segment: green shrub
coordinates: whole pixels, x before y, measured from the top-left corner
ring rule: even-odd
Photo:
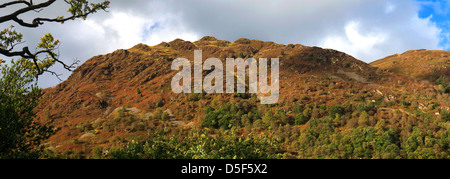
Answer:
[[[141,97],[143,96],[138,86],[136,89],[136,93]]]
[[[303,108],[300,104],[296,103],[298,104],[295,104],[292,110],[293,113],[296,114],[302,113],[304,109]]]
[[[343,113],[343,112],[342,108],[338,105],[333,105],[332,107],[331,105],[329,112],[329,116],[334,119],[335,117],[336,119],[336,114],[342,115]]]
[[[440,112],[441,117],[443,121],[448,122],[446,121],[450,121],[450,111],[445,108],[442,108]]]
[[[301,113],[298,113],[295,118],[295,124],[298,125],[302,125],[306,124],[307,121],[308,123],[308,119]]]
[[[444,90],[445,93],[450,93],[450,86],[447,86]]]
[[[168,136],[163,132],[158,131],[149,135],[148,139],[139,142],[137,141],[132,141],[124,147],[110,149],[108,156],[103,155],[103,158],[122,159],[276,159],[281,157],[279,147],[280,144],[275,140],[265,136],[257,137],[250,136],[246,137],[242,137],[230,132],[220,133],[216,136],[210,136],[204,130],[197,132],[192,132],[185,137],[178,136]]]
[[[244,58],[245,57],[243,53],[244,52],[240,52],[238,56],[238,58]]]
[[[446,84],[445,85],[446,81],[446,78],[443,76],[442,76],[438,78],[435,83],[437,84],[435,85],[441,85],[445,86]]]
[[[119,109],[118,113],[119,115],[119,117],[125,117],[126,108],[125,107],[121,107],[123,108]]]

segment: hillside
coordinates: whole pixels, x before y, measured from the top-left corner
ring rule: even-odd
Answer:
[[[426,80],[432,82],[436,82],[439,78],[444,79],[442,83],[450,84],[450,51],[434,50],[423,50],[413,50],[405,52],[402,54],[397,54],[390,56],[384,58],[370,63],[372,66],[391,71],[395,73],[414,78],[421,80]]]
[[[365,154],[341,153],[338,146],[322,154],[315,150],[324,150],[333,139],[342,142],[348,141],[341,137],[359,130],[380,130],[383,134],[391,129],[395,131],[396,141],[382,146],[379,150],[385,150],[391,144],[397,146],[399,152],[405,150],[402,141],[416,134],[415,126],[420,126],[424,138],[430,131],[437,145],[438,155],[448,155],[448,144],[437,144],[441,140],[448,140],[449,126],[446,118],[436,114],[448,108],[448,95],[435,89],[433,84],[423,83],[413,78],[408,78],[393,72],[396,68],[386,70],[390,61],[407,57],[388,57],[370,65],[338,51],[294,44],[285,45],[256,40],[242,39],[230,42],[207,36],[195,42],[186,41],[179,39],[154,46],[139,44],[130,49],[116,51],[110,54],[96,56],[88,60],[76,69],[67,80],[56,86],[45,90],[40,104],[36,110],[41,120],[52,124],[61,129],[44,145],[49,149],[69,157],[87,157],[99,152],[108,158],[106,152],[160,133],[187,136],[192,129],[204,131],[208,136],[222,136],[223,130],[231,132],[239,137],[252,136],[272,136],[271,139],[277,139],[278,153],[283,153],[284,158],[365,158],[382,157],[381,154]],[[272,105],[262,105],[258,103],[260,94],[174,94],[171,89],[171,81],[176,72],[170,69],[173,60],[182,56],[192,61],[196,49],[203,49],[203,60],[214,56],[223,61],[227,58],[248,57],[261,58],[280,58],[280,94],[279,103]],[[440,69],[429,72],[449,75],[447,71]],[[360,144],[354,144],[352,151],[357,149]],[[410,155],[402,152],[402,158]],[[420,149],[416,146],[412,152]],[[338,135],[331,138],[330,134]]]

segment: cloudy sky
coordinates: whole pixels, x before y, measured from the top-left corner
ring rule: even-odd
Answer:
[[[110,53],[117,49],[127,49],[139,43],[155,45],[164,41],[168,42],[178,38],[191,41],[195,41],[206,35],[213,36],[223,40],[234,41],[239,38],[255,39],[285,44],[300,44],[334,49],[345,52],[365,62],[370,62],[383,57],[413,49],[450,49],[449,35],[450,31],[449,17],[450,1],[445,0],[317,0],[163,0],[111,0],[111,8],[106,12],[100,12],[85,19],[68,22],[63,25],[48,23],[37,29],[24,29],[19,27],[15,29],[24,33],[27,45],[32,46],[45,34],[51,32],[53,36],[61,41],[60,56],[67,64],[77,60],[83,62],[95,55]],[[55,5],[48,9],[39,13],[40,16],[48,16],[53,17],[64,14],[67,7],[63,1],[59,1]],[[39,82],[40,87],[54,86],[59,83],[58,79],[49,75],[44,75]],[[62,79],[67,78],[71,73],[56,65],[53,70],[63,74]],[[0,24],[0,30],[15,23]],[[29,18],[37,14],[30,14],[22,18]]]

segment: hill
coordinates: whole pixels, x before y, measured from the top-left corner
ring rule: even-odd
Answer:
[[[423,49],[419,50],[414,50],[408,51],[402,54],[397,54],[390,56],[384,58],[370,63],[372,66],[391,71],[398,74],[414,78],[421,80],[426,80],[434,83],[445,84],[450,84],[450,51],[434,50],[426,50]]]
[[[195,42],[186,41],[179,39],[154,46],[139,44],[130,49],[116,51],[110,54],[96,56],[88,60],[76,69],[67,80],[54,87],[43,90],[42,102],[36,109],[41,120],[52,124],[61,129],[44,145],[58,156],[69,157],[109,157],[128,156],[128,147],[137,147],[135,141],[141,145],[166,144],[174,150],[187,149],[180,152],[181,157],[193,157],[189,145],[198,144],[201,135],[192,134],[196,131],[206,135],[205,142],[216,141],[221,136],[243,138],[252,136],[261,140],[261,145],[270,144],[273,150],[264,151],[276,158],[390,158],[397,156],[401,158],[421,156],[424,148],[435,148],[436,152],[432,154],[435,158],[448,156],[448,143],[438,143],[448,140],[449,127],[446,116],[435,114],[448,109],[448,95],[434,88],[432,84],[422,83],[418,80],[377,68],[336,50],[292,44],[285,45],[244,38],[231,42],[207,36]],[[261,94],[194,94],[174,94],[171,89],[171,79],[177,72],[171,70],[171,63],[175,58],[183,57],[193,61],[195,49],[203,49],[203,60],[214,56],[223,61],[227,58],[280,58],[280,95],[278,104],[264,105],[258,103]],[[374,139],[364,138],[360,143],[350,142],[366,134],[375,137],[391,136],[386,143],[375,144],[361,152],[363,146],[372,145]],[[418,142],[414,148],[406,144],[407,140],[421,136],[424,140],[428,134],[433,136],[433,145],[429,146]],[[226,149],[204,148],[207,152],[198,158],[219,157],[213,151],[222,151]],[[183,136],[182,140],[165,137],[172,135]],[[151,158],[156,156],[147,153],[138,155]],[[397,151],[386,152],[387,148]],[[253,147],[260,145],[256,142]]]

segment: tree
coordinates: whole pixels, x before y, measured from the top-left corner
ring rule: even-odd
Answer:
[[[243,53],[244,52],[240,52],[238,56],[238,58],[244,58],[245,57]]]
[[[343,112],[342,108],[338,105],[335,105],[331,106],[331,107],[329,111],[329,116],[334,119],[335,117],[336,119],[336,114],[342,115],[343,113]]]
[[[302,113],[304,117],[308,120],[312,117],[311,116],[312,111],[310,107],[308,106],[306,106]]]
[[[42,141],[50,137],[55,131],[53,127],[46,124],[42,124],[35,120],[35,112],[32,110],[37,106],[41,93],[40,89],[37,87],[34,76],[35,75],[22,67],[26,60],[22,59],[17,61],[12,61],[12,67],[5,65],[1,67],[0,89],[0,158],[38,158],[42,149],[38,148]]]
[[[444,108],[442,108],[440,112],[441,117],[443,121],[448,122],[446,121],[450,121],[450,111],[448,109]]]
[[[274,127],[276,123],[275,122],[274,115],[271,109],[270,109],[268,110],[267,110],[265,114],[262,118],[262,121],[267,129],[269,127]]]
[[[25,46],[17,52],[16,47],[24,43],[23,39],[23,35],[15,30],[13,25],[0,32],[0,54],[9,57],[20,57],[26,60],[22,61],[24,67],[28,69],[37,77],[45,72],[49,72],[57,76],[60,76],[48,68],[57,63],[62,64],[64,68],[70,71],[75,68],[78,61],[68,65],[59,59],[57,51],[60,42],[54,38],[51,34],[46,34],[38,45],[35,52],[31,52],[29,46]],[[91,3],[87,0],[63,0],[69,7],[67,11],[71,14],[67,17],[59,16],[51,18],[41,17],[36,17],[29,22],[19,17],[25,14],[34,12],[38,12],[54,4],[57,0],[46,0],[45,2],[35,3],[31,0],[13,0],[0,4],[0,10],[3,11],[7,8],[12,11],[6,15],[0,16],[0,25],[11,21],[23,27],[30,28],[36,28],[47,22],[54,22],[63,23],[70,20],[80,19],[86,19],[88,15],[95,13],[99,10],[106,10],[109,6],[110,1],[104,1],[101,3]]]
[[[33,49],[36,49],[33,53],[28,46],[24,45],[23,34],[16,31],[14,25],[18,25],[27,28],[37,28],[47,22],[54,22],[63,23],[70,20],[80,19],[86,19],[87,16],[100,10],[106,10],[109,6],[110,1],[104,1],[101,3],[91,3],[87,0],[63,0],[69,6],[68,11],[69,17],[59,16],[51,18],[43,17],[36,17],[30,21],[20,18],[29,13],[38,13],[42,10],[49,7],[54,4],[57,0],[51,0],[41,1],[37,3],[30,0],[11,0],[0,3],[0,10],[5,13],[0,18],[0,24],[5,24],[10,22],[16,23],[1,31],[0,32],[0,54],[9,57],[18,57],[20,60],[12,61],[11,67],[2,64],[3,61],[0,58],[0,65],[1,69],[0,80],[0,158],[38,158],[42,150],[41,142],[51,136],[55,131],[53,127],[46,124],[39,123],[33,110],[37,106],[41,93],[40,89],[36,86],[36,79],[45,72],[49,72],[58,77],[59,75],[48,69],[56,63],[62,64],[65,69],[72,71],[75,67],[77,61],[69,65],[60,60],[57,52],[60,41],[54,38],[51,34],[47,34],[40,39],[40,43]],[[16,50],[21,46],[22,50]]]
[[[215,110],[214,108],[209,107],[205,110],[206,114],[206,115],[202,123],[202,127],[220,128],[218,127],[220,127],[224,129],[229,129],[235,124],[236,124],[238,112],[236,110],[232,110],[234,105],[227,105],[229,104],[221,106],[219,109]]]
[[[136,93],[141,97],[143,96],[138,86],[136,89]]]
[[[307,118],[302,114],[304,113],[298,113],[295,118],[295,124],[298,125],[302,125],[306,124],[307,120],[308,122]]]
[[[296,104],[295,104],[292,110],[292,111],[294,114],[298,114],[303,112],[303,107],[298,103]]]
[[[360,126],[365,126],[367,125],[369,120],[369,116],[367,112],[366,111],[362,111],[360,114],[358,122],[359,127]]]
[[[218,113],[213,109],[209,109],[209,106],[206,111],[206,115],[201,125],[203,127],[207,127],[218,128],[218,123],[217,121],[218,117]]]

